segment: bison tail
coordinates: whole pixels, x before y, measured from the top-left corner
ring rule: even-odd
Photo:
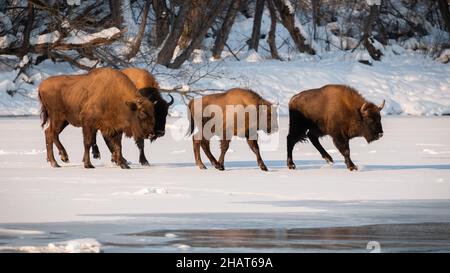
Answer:
[[[42,128],[47,124],[49,115],[48,116],[48,111],[44,104],[43,103],[40,94],[39,95],[39,99],[41,103],[40,117],[41,119],[41,126]]]
[[[189,131],[187,132],[186,136],[188,136],[192,135],[195,129],[195,124],[193,115],[192,110],[192,101],[190,101],[188,105],[188,112],[190,123]]]
[[[308,130],[308,122],[307,120],[302,113],[298,111],[293,109],[289,109],[289,127],[288,136],[294,137],[298,142],[306,142],[307,140],[307,136],[306,134]]]

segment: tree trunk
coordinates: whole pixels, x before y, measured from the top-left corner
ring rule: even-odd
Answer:
[[[256,3],[254,19],[253,25],[252,34],[251,38],[249,42],[249,50],[254,49],[252,50],[258,51],[259,41],[261,35],[260,34],[260,30],[261,26],[262,16],[264,8],[264,0],[257,0]]]
[[[189,44],[195,37],[195,35],[201,27],[202,23],[206,18],[207,14],[206,15],[206,11],[208,4],[208,0],[192,0],[192,4],[185,22],[182,35],[177,45],[182,49],[186,48]]]
[[[301,33],[299,28],[295,24],[295,16],[294,11],[291,11],[289,6],[284,3],[289,0],[274,0],[274,3],[280,15],[282,23],[287,30],[290,34],[296,46],[300,52],[305,52],[309,54],[315,54],[314,49],[309,45],[305,43],[305,39]]]
[[[373,59],[378,61],[380,60],[382,55],[383,55],[381,51],[377,49],[373,46],[372,35],[372,27],[373,23],[377,20],[379,13],[379,6],[377,5],[371,5],[370,7],[370,11],[369,16],[364,27],[364,34],[362,39],[363,43],[369,54]]]
[[[448,32],[450,33],[450,16],[449,5],[447,0],[438,0],[438,4],[440,12],[446,26]]]
[[[25,26],[23,41],[21,51],[19,55],[21,55],[18,57],[22,57],[28,53],[30,45],[30,37],[34,22],[34,6],[32,3],[28,2],[27,13],[27,19],[26,28]]]
[[[153,0],[153,7],[155,14],[156,18],[155,31],[155,46],[157,47],[161,46],[167,36],[169,32],[169,11],[166,5],[166,0]]]
[[[320,0],[311,0],[312,5],[312,9],[313,27],[313,37],[315,41],[317,37],[316,28],[319,24],[320,18],[319,14]]]
[[[239,7],[240,1],[241,0],[232,0],[221,28],[217,33],[216,35],[217,35],[212,52],[214,58],[216,59],[220,59],[223,49],[227,40],[233,24]]]
[[[280,56],[279,56],[276,44],[276,31],[277,19],[277,15],[273,2],[273,0],[267,0],[268,7],[270,12],[271,20],[271,25],[267,40],[270,48],[271,56],[273,59],[277,59],[281,60]]]
[[[145,33],[145,30],[147,22],[148,13],[150,6],[151,2],[150,0],[146,0],[145,3],[144,9],[142,14],[140,28],[138,33],[135,38],[128,54],[127,55],[127,59],[129,60],[135,56],[139,50]]]
[[[119,28],[121,28],[123,23],[123,21],[121,9],[121,1],[119,0],[109,0],[109,3],[110,9],[113,25]]]
[[[205,12],[208,16],[206,20],[203,20],[198,32],[193,35],[193,39],[190,43],[184,50],[174,61],[174,62],[169,64],[168,67],[173,69],[177,69],[187,60],[194,50],[200,46],[207,32],[210,28],[226,3],[226,1],[219,0],[218,3],[214,4],[215,0],[210,2],[211,8]]]
[[[175,19],[172,29],[163,47],[158,54],[157,60],[158,64],[165,65],[165,66],[169,65],[171,60],[173,56],[174,51],[177,46],[179,40],[183,31],[183,27],[188,13],[191,6],[191,1],[182,1],[180,4],[179,12]]]

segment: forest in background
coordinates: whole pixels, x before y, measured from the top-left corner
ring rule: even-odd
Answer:
[[[151,64],[159,64],[176,70],[186,62],[191,61],[197,50],[202,50],[215,59],[221,59],[224,51],[233,58],[238,59],[237,53],[244,50],[269,51],[271,58],[285,60],[278,52],[280,47],[285,46],[300,53],[314,55],[333,50],[348,51],[363,49],[370,55],[358,61],[369,63],[383,59],[383,46],[395,43],[412,50],[423,52],[443,62],[448,62],[450,19],[448,0],[372,0],[368,1],[346,0],[208,0],[111,0],[107,1],[91,0],[84,1],[70,0],[61,1],[47,0],[0,0],[0,53],[30,58],[30,64],[37,64],[46,59],[68,62],[77,67],[87,70],[100,65],[118,67],[130,66],[136,58]],[[252,33],[240,44],[229,45],[228,38],[237,17],[252,18]],[[270,27],[268,31],[260,29],[264,12],[270,16]],[[281,30],[290,34],[279,43],[276,36]],[[261,40],[265,40],[269,48],[260,48]]]

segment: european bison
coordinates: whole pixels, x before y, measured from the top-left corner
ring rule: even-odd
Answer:
[[[108,68],[98,68],[85,75],[73,76],[53,76],[43,81],[39,87],[39,98],[41,102],[41,110],[42,126],[49,123],[45,131],[47,154],[47,159],[53,167],[59,167],[54,157],[53,150],[53,142],[59,149],[62,161],[67,162],[68,156],[58,137],[62,130],[69,124],[83,129],[84,149],[83,163],[85,168],[94,168],[90,161],[89,151],[95,139],[96,130],[100,130],[112,152],[112,159],[123,168],[129,168],[127,162],[122,160],[121,145],[121,137],[124,132],[126,136],[138,139],[153,136],[154,122],[154,111],[153,104],[141,96],[131,81],[121,72]]]
[[[260,130],[270,134],[278,129],[278,125],[276,119],[276,112],[272,114],[273,105],[253,91],[239,88],[234,88],[223,93],[204,96],[200,98],[189,101],[190,119],[190,132],[192,135],[196,126],[199,131],[193,135],[193,146],[196,165],[201,169],[207,169],[200,158],[200,145],[215,169],[224,170],[224,158],[229,146],[232,136],[236,136],[245,137],[249,146],[256,156],[259,167],[264,171],[268,170],[261,157],[257,140],[257,131]],[[221,152],[218,162],[210,151],[210,138],[215,135],[221,139]]]
[[[121,70],[133,83],[143,97],[154,103],[155,119],[155,129],[154,127],[155,134],[150,139],[152,142],[158,138],[165,135],[165,126],[168,113],[168,108],[172,105],[174,101],[173,97],[169,94],[171,99],[169,103],[163,99],[159,90],[159,85],[154,77],[147,70],[139,68],[128,68]],[[144,150],[144,139],[136,139],[136,144],[140,150],[139,160],[140,164],[148,167],[149,163],[146,158]],[[95,140],[93,147],[93,154],[95,158],[100,157],[99,150]],[[123,158],[122,160],[127,160]]]
[[[383,133],[381,121],[380,110],[384,107],[385,101],[379,106],[367,101],[354,89],[348,86],[340,85],[326,85],[321,88],[304,91],[292,97],[289,103],[289,132],[287,138],[287,164],[290,169],[295,169],[295,165],[292,158],[292,152],[293,148],[298,141],[305,141],[307,137],[326,161],[332,164],[333,160],[319,142],[319,138],[326,135],[331,136],[336,147],[344,157],[347,168],[351,171],[358,170],[350,158],[349,140],[355,137],[364,137],[369,143],[382,137]]]
[[[166,120],[168,113],[168,109],[174,102],[173,98],[169,93],[169,96],[172,99],[168,102],[163,99],[159,90],[160,89],[159,85],[154,77],[147,71],[143,69],[137,68],[128,68],[121,71],[134,83],[134,84],[140,92],[140,94],[149,100],[154,103],[155,119],[155,123],[154,136],[149,140],[153,142],[157,138],[165,135],[165,130]],[[139,139],[135,141],[140,151],[139,162],[143,165],[149,165],[144,152],[144,139]]]

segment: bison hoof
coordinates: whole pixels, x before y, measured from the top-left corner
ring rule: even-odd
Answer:
[[[224,166],[222,165],[221,165],[217,167],[218,170],[223,171],[225,170]]]
[[[150,166],[150,165],[148,161],[142,161],[139,163],[143,166]]]
[[[92,153],[94,159],[101,159],[101,157],[100,153]]]
[[[292,170],[295,169],[296,169],[296,165],[293,163],[289,164],[288,163],[288,168]]]
[[[51,162],[51,166],[55,168],[60,168],[60,165],[56,162]]]
[[[95,168],[91,163],[87,163],[89,164],[84,164],[84,168],[90,169]]]
[[[347,168],[351,171],[357,171],[358,169],[358,167],[356,166],[350,166]]]
[[[60,159],[61,157],[61,161],[63,161],[65,163],[69,163],[69,159],[67,155],[61,155]]]
[[[261,165],[260,168],[262,171],[268,171],[268,169],[265,165]]]
[[[333,165],[334,163],[333,159],[330,157],[324,157],[325,160],[328,164]]]
[[[130,169],[130,166],[127,164],[122,164],[119,166],[123,169]]]
[[[199,168],[203,170],[207,169],[205,165],[201,164],[203,165],[198,165]]]

